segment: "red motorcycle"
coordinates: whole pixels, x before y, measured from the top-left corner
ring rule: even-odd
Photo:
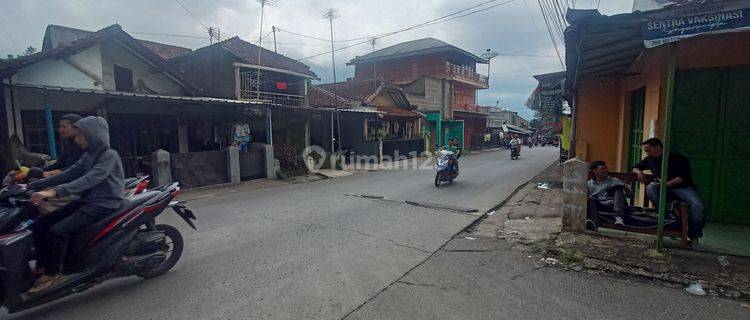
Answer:
[[[183,239],[179,230],[172,226],[164,224],[156,224],[155,219],[169,207],[194,230],[195,215],[182,202],[174,201],[180,190],[178,182],[152,190],[146,190],[126,198],[120,208],[113,214],[72,237],[70,247],[74,249],[65,258],[63,271],[67,276],[64,280],[44,291],[31,295],[25,294],[36,282],[29,262],[35,260],[31,227],[38,212],[30,202],[31,191],[25,190],[18,184],[11,184],[0,190],[0,304],[8,308],[10,313],[22,311],[90,288],[106,280],[134,275],[146,278],[151,278],[164,274],[177,264],[183,251]]]

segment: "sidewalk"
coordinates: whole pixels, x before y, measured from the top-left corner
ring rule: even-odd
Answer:
[[[614,277],[590,265],[582,265],[589,260],[573,249],[557,246],[557,240],[569,235],[560,233],[562,200],[561,167],[556,163],[549,167],[528,183],[520,187],[502,204],[456,236],[443,247],[348,315],[345,319],[622,319],[747,319],[750,307],[746,302],[724,299],[714,294],[709,297],[692,296],[684,291],[682,285],[671,287],[648,281],[643,281],[642,277]]]
[[[551,258],[557,261],[555,265],[560,268],[593,273],[604,273],[609,275],[634,277],[649,281],[655,281],[678,288],[684,288],[695,282],[700,282],[710,296],[738,299],[747,301],[750,297],[750,258],[676,249],[659,252],[655,251],[655,240],[653,236],[602,229],[598,232],[574,233],[561,231],[562,188],[561,183],[561,168],[556,164],[547,169],[526,185],[520,188],[491,215],[475,225],[470,232],[470,237],[494,237],[508,240],[519,248],[542,255],[538,258]],[[546,183],[547,189],[538,187],[538,183]],[[723,266],[719,257],[725,262]]]

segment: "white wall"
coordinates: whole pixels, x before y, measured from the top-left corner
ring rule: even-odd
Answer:
[[[182,95],[182,90],[179,85],[160,73],[154,73],[154,68],[115,41],[108,41],[101,44],[102,65],[104,90],[115,90],[114,73],[114,65],[130,69],[133,73],[134,88],[136,92],[147,92],[147,90],[139,90],[139,80],[149,89],[154,91],[159,94],[170,95]]]
[[[49,58],[20,69],[16,75],[12,79],[14,84],[23,84],[68,87],[92,89],[102,89],[101,85],[97,85],[96,80],[62,59]],[[102,72],[99,45],[89,48],[70,57],[71,61],[84,68],[100,78]]]

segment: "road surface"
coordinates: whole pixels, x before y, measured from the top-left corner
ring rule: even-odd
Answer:
[[[189,203],[198,215],[198,231],[192,231],[169,214],[164,220],[184,230],[186,245],[182,260],[170,273],[154,279],[144,280],[134,277],[110,281],[87,291],[23,313],[0,317],[4,319],[110,319],[287,319],[398,318],[411,319],[420,318],[414,297],[404,296],[406,303],[392,304],[400,282],[430,270],[451,269],[449,282],[459,282],[470,288],[476,285],[471,279],[451,274],[463,265],[483,273],[482,267],[468,262],[457,266],[446,261],[442,247],[480,215],[501,202],[518,186],[531,179],[559,156],[556,148],[525,149],[521,160],[510,161],[506,150],[461,158],[461,175],[455,183],[437,188],[433,186],[434,171],[413,169],[383,170],[334,179],[255,190],[216,189]],[[406,201],[477,209],[476,213],[431,208],[407,203]],[[523,270],[523,263],[511,255],[496,261],[486,261],[500,266],[516,265]],[[497,318],[503,301],[486,302],[499,307],[484,312],[484,318]],[[524,314],[524,307],[533,316],[544,310],[523,305],[513,309],[516,315]],[[499,281],[493,290],[515,290]],[[566,291],[556,288],[548,294],[566,296]],[[561,273],[552,284],[564,283],[565,275]],[[591,304],[602,302],[601,297],[593,296]],[[533,299],[532,290],[519,291]],[[360,195],[380,196],[384,199],[364,198]],[[443,318],[454,318],[455,314],[445,313]],[[557,307],[551,303],[546,310]],[[434,314],[423,318],[441,317]]]

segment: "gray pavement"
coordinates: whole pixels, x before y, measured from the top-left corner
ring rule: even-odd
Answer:
[[[599,276],[534,268],[534,262],[523,254],[508,248],[505,242],[490,238],[469,241],[455,235],[549,165],[559,155],[554,148],[534,148],[523,152],[523,160],[509,161],[506,150],[461,158],[461,175],[455,184],[435,188],[432,184],[433,170],[386,170],[302,184],[286,185],[271,184],[266,188],[242,188],[212,189],[190,195],[199,198],[188,203],[198,214],[198,231],[192,231],[170,214],[163,221],[178,226],[185,233],[186,247],[183,258],[173,271],[156,279],[144,280],[134,277],[107,282],[90,290],[21,314],[0,317],[4,319],[351,319],[523,319],[546,318],[555,319],[644,318],[684,318],[690,315],[712,315],[724,319],[740,318],[743,310],[735,301],[702,299],[688,296],[680,290],[638,283],[628,283]],[[476,213],[411,205],[406,201],[478,209]],[[362,198],[363,194],[384,198]]]
[[[461,175],[455,183],[437,188],[433,186],[434,170],[386,170],[302,184],[247,190],[236,188],[235,192],[211,190],[209,195],[189,203],[198,216],[198,231],[192,231],[170,214],[164,217],[164,221],[179,227],[185,234],[186,248],[182,259],[172,272],[152,280],[142,280],[134,277],[110,281],[85,292],[20,314],[0,317],[6,319],[340,319],[424,261],[482,213],[499,203],[517,187],[549,165],[559,155],[556,148],[536,148],[524,151],[523,159],[516,161],[508,160],[507,151],[485,153],[461,158]],[[475,208],[478,213],[433,209],[405,203],[411,201]],[[370,199],[352,195],[380,195],[385,199]]]

